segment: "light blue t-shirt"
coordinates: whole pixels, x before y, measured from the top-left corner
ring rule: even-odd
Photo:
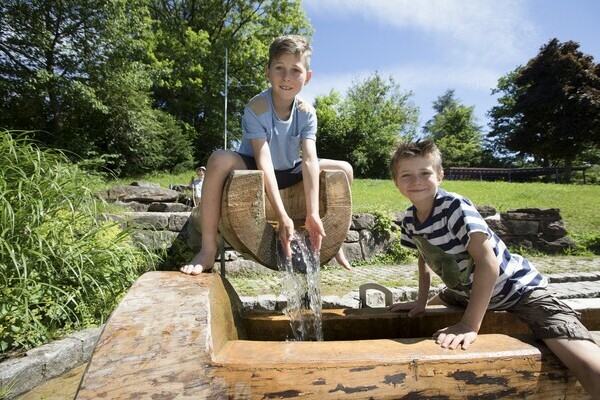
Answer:
[[[296,96],[289,119],[285,121],[280,120],[274,111],[271,88],[253,97],[245,107],[242,123],[242,129],[243,137],[237,152],[248,156],[255,157],[251,143],[252,139],[266,138],[270,149],[273,166],[275,170],[285,170],[293,168],[296,162],[301,159],[302,139],[316,140],[317,120],[315,109],[307,102]]]

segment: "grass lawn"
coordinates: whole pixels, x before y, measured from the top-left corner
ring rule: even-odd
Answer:
[[[477,205],[493,206],[500,212],[518,208],[558,208],[569,233],[598,233],[600,224],[600,185],[568,185],[549,183],[517,183],[474,181],[451,181],[447,180],[442,182],[441,187],[450,192],[455,192],[469,198]],[[358,213],[378,211],[384,213],[396,210],[403,210],[410,204],[400,194],[391,181],[383,180],[358,179],[352,184],[353,212]]]
[[[469,198],[477,205],[493,206],[500,212],[511,209],[528,207],[535,208],[559,208],[569,234],[598,233],[600,224],[600,185],[571,185],[548,183],[518,183],[475,181],[456,181],[444,180],[440,186],[445,190],[458,193]],[[409,204],[400,194],[390,180],[357,179],[353,182],[352,189],[353,213],[367,213],[380,212],[385,214],[406,209]],[[136,178],[125,178],[107,183],[106,188],[122,184],[128,184],[136,180],[158,183],[164,188],[171,184],[187,184],[194,173],[189,173],[176,175],[162,174],[154,174]]]

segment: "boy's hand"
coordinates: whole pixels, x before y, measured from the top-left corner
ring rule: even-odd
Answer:
[[[291,243],[294,233],[294,225],[293,220],[286,215],[279,221],[279,228],[278,230],[279,238],[287,259],[291,259],[292,256]]]
[[[326,236],[322,223],[321,219],[317,216],[307,216],[305,222],[305,226],[309,236],[312,245],[315,251],[320,251],[321,246],[323,237]]]
[[[418,301],[414,301],[412,302],[404,302],[396,303],[392,305],[387,308],[391,311],[395,312],[404,311],[408,311],[408,317],[411,318],[416,316],[424,311],[427,303],[422,303]]]
[[[475,341],[477,337],[477,332],[462,322],[456,324],[438,331],[432,336],[442,348],[448,348],[452,350],[462,344],[462,349],[467,350],[471,343]]]

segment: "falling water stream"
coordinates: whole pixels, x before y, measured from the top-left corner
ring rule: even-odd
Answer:
[[[323,341],[322,320],[321,282],[320,263],[320,257],[318,252],[312,250],[309,237],[307,231],[296,231],[292,240],[292,259],[287,259],[280,244],[278,242],[278,267],[281,272],[282,291],[287,300],[287,305],[283,312],[289,318],[295,341]]]

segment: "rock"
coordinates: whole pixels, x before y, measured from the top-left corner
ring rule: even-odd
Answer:
[[[122,185],[107,190],[98,194],[98,196],[108,201],[117,202],[115,201],[128,202],[152,203],[155,202],[175,202],[180,197],[180,193],[174,190],[162,188],[157,186],[144,186]]]

